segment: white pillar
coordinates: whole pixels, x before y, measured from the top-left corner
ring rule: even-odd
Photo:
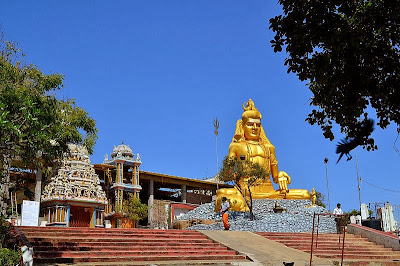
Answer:
[[[139,181],[139,166],[136,166],[137,170],[136,171],[136,184],[139,185],[140,184]]]
[[[36,177],[35,194],[35,201],[41,202],[40,201],[41,192],[42,176],[42,172],[41,168],[38,168],[36,172]]]
[[[148,208],[148,223],[150,226],[150,227],[152,226],[153,218],[153,211],[154,193],[154,182],[151,178],[149,181],[149,191]]]

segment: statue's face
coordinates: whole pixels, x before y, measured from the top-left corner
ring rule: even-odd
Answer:
[[[248,118],[247,122],[245,123],[243,127],[244,131],[244,135],[246,140],[259,140],[259,138],[261,130],[261,123],[260,119],[258,119]]]

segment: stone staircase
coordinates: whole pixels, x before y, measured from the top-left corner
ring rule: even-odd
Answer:
[[[372,262],[380,263],[386,265],[400,265],[400,251],[394,251],[390,248],[386,248],[382,245],[378,245],[360,236],[347,233],[346,232],[344,250],[344,261],[356,263],[353,265],[366,265]],[[335,261],[340,261],[342,253],[342,236],[341,234],[340,246],[339,243],[339,234],[319,234],[317,244],[316,243],[316,234],[314,234],[314,239],[313,256],[329,259]],[[257,232],[258,235],[265,237],[269,239],[283,244],[289,247],[310,253],[312,234],[310,233],[285,233],[263,232]]]
[[[33,246],[34,252],[34,264],[84,263],[96,263],[101,262],[120,263],[142,262],[145,263],[169,261],[194,262],[203,262],[214,263],[233,261],[247,261],[245,255],[239,255],[236,251],[231,250],[208,238],[199,232],[194,231],[174,230],[126,229],[69,228],[51,227],[19,227],[19,229],[27,238]]]

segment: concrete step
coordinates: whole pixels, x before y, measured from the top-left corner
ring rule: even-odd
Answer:
[[[61,258],[80,258],[103,257],[107,258],[116,257],[126,256],[130,257],[135,256],[191,256],[214,255],[236,255],[236,251],[230,251],[226,249],[220,250],[204,250],[200,249],[194,250],[161,250],[153,250],[131,251],[115,251],[111,252],[95,251],[60,251],[62,252],[54,251],[41,251],[36,253],[36,258],[50,258],[54,257]]]
[[[264,237],[266,237],[270,239],[304,239],[309,240],[314,239],[330,241],[339,240],[339,236],[337,234],[336,237],[328,236],[323,236],[319,235],[317,238],[315,235],[313,239],[311,236],[302,236],[294,235],[296,236],[284,235],[269,235],[260,233],[256,233]],[[353,237],[349,237],[346,235],[345,239],[351,241],[363,241],[364,239],[359,237],[357,238]],[[343,239],[343,237],[340,237],[340,239]]]
[[[162,233],[171,234],[176,234],[183,235],[181,234],[194,235],[200,235],[202,234],[196,231],[186,230],[170,229],[166,230],[158,229],[141,229],[131,228],[127,229],[121,228],[107,228],[109,229],[101,228],[94,228],[72,227],[39,227],[23,226],[19,226],[18,229],[25,233],[26,232],[58,232],[62,231],[63,233],[68,234],[69,232],[73,233],[80,232],[92,232],[99,233],[99,232],[107,234],[120,233],[128,234],[131,233],[151,233],[164,234]]]
[[[395,253],[397,252],[390,253],[385,250],[386,251],[364,251],[350,250],[346,250],[345,248],[344,254],[349,255],[361,255],[359,256],[368,255],[385,255],[387,254],[400,257],[400,253],[399,252]],[[338,249],[333,250],[331,249],[320,249],[314,250],[313,248],[313,254],[339,254],[341,255],[342,254],[342,250]],[[310,253],[310,250],[302,250],[308,253]]]
[[[284,242],[286,241],[275,241],[286,245],[295,246],[302,246],[311,247],[311,241],[309,242],[302,242],[298,241],[296,242],[290,241]],[[357,243],[359,244],[351,243],[347,243],[345,242],[344,246],[347,247],[356,247],[360,246],[365,247],[375,247],[378,246],[373,244],[375,243]],[[330,247],[341,247],[343,246],[343,242],[339,243],[320,243],[319,241],[317,245],[314,241],[313,247],[314,246],[315,247],[323,246]]]
[[[52,263],[74,263],[97,262],[126,262],[133,261],[131,262],[144,261],[148,262],[155,261],[181,261],[186,260],[191,261],[195,260],[200,261],[227,261],[225,260],[234,261],[246,261],[246,257],[243,255],[211,255],[189,256],[170,256],[172,255],[164,256],[130,256],[108,257],[96,257],[62,258],[35,258],[35,263],[47,264]]]
[[[296,237],[294,236],[301,237],[311,237],[312,235],[312,233],[290,233],[272,232],[257,232],[257,234],[267,236],[287,236]],[[340,236],[342,236],[342,234],[326,233],[319,233],[318,236],[321,237],[326,237],[337,238]],[[362,237],[358,235],[348,234],[347,232],[346,237],[347,239],[347,237],[354,238],[362,238]],[[316,235],[318,234],[314,233],[314,237],[316,237]]]
[[[45,233],[30,232],[23,234],[28,238],[37,238],[58,237],[62,237],[71,239],[74,238],[80,239],[85,238],[108,238],[112,239],[117,238],[147,238],[152,239],[150,238],[166,239],[170,238],[181,239],[198,239],[205,238],[203,235],[199,234],[194,235],[164,234],[112,234],[90,233],[79,233],[63,234],[62,232],[56,233],[47,232]]]
[[[61,247],[125,247],[129,246],[130,247],[145,246],[151,248],[154,246],[168,246],[173,248],[185,245],[190,245],[195,247],[212,246],[219,246],[219,244],[210,240],[199,242],[187,242],[176,240],[178,241],[160,241],[154,242],[156,241],[128,242],[114,242],[116,241],[110,242],[111,241],[105,242],[101,242],[101,239],[100,242],[87,241],[85,242],[32,242],[30,243],[36,247],[48,246]]]
[[[173,246],[167,245],[159,246],[161,245],[155,246],[142,246],[144,245],[130,246],[123,245],[117,246],[35,246],[35,252],[41,252],[45,251],[48,252],[53,251],[51,252],[72,251],[103,251],[101,252],[107,251],[111,252],[118,251],[125,251],[140,252],[148,250],[150,248],[154,251],[162,251],[169,250],[174,249],[172,250],[196,251],[201,249],[203,251],[227,251],[226,247],[222,247],[218,244],[210,244],[201,246],[195,245],[185,246],[179,245]]]
[[[373,255],[366,255],[348,254],[344,253],[344,259],[348,260],[351,259],[368,259],[376,261],[379,261],[383,259],[398,260],[400,260],[400,256],[398,255],[385,254]],[[313,251],[313,255],[316,255],[317,257],[324,258],[341,258],[341,253],[334,254],[318,253],[314,253]]]
[[[106,232],[108,231],[103,232],[102,230],[94,231],[75,231],[77,232],[70,231],[66,232],[62,231],[30,231],[32,230],[27,231],[21,230],[25,235],[54,235],[75,236],[95,235],[110,236],[114,235],[123,236],[143,236],[141,235],[149,236],[153,235],[162,236],[177,236],[181,237],[196,236],[202,236],[202,234],[198,232],[189,234],[183,231],[181,235],[179,232],[170,232],[172,233],[164,232],[153,232],[155,231],[143,232],[132,231],[126,232],[117,231],[115,232]]]
[[[358,251],[362,252],[363,251],[385,252],[388,250],[382,246],[383,247],[378,247],[370,246],[372,247],[354,246],[346,246],[345,244],[345,250],[348,251]],[[313,250],[341,250],[342,248],[342,246],[335,246],[321,245],[315,246],[314,244]],[[309,251],[311,248],[310,246],[292,245],[286,245],[286,246],[305,251]]]
[[[180,241],[183,243],[197,242],[197,243],[201,242],[205,242],[212,243],[213,241],[206,238],[192,238],[188,239],[176,238],[160,238],[156,237],[148,238],[142,238],[138,237],[134,238],[92,238],[88,237],[84,238],[78,238],[56,237],[46,237],[44,238],[38,237],[36,238],[27,238],[31,242],[52,242],[50,243],[59,242],[124,242],[129,243],[144,242],[148,242],[155,241],[153,242],[162,241],[173,242]]]

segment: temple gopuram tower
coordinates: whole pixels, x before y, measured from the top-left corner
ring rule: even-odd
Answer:
[[[106,195],[101,186],[99,178],[91,164],[88,152],[83,146],[73,144],[69,144],[71,155],[62,161],[56,175],[52,177],[50,183],[45,186],[43,194],[41,197],[41,205],[47,221],[47,226],[95,227],[103,227],[104,212],[107,202]]]
[[[139,168],[142,163],[139,154],[134,155],[130,147],[122,142],[122,144],[114,147],[109,160],[107,154],[103,164],[115,167],[115,171],[111,172],[109,169],[105,172],[108,178],[106,187],[107,195],[109,202],[106,209],[107,219],[111,220],[112,227],[120,228],[123,227],[134,227],[134,223],[127,218],[123,211],[123,201],[129,198],[128,197],[129,193],[133,193],[135,198],[139,198],[139,194],[142,189],[139,182]]]

